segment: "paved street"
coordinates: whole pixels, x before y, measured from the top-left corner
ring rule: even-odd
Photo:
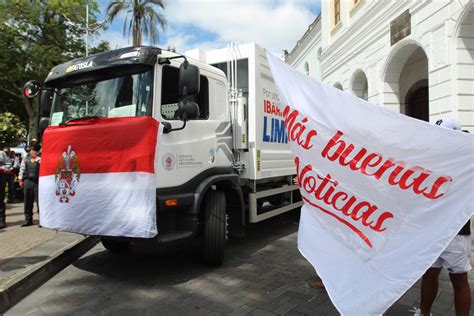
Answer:
[[[324,289],[310,288],[309,283],[316,279],[312,268],[299,253],[296,247],[298,216],[294,213],[251,226],[246,238],[230,241],[225,264],[218,268],[208,267],[201,262],[197,249],[198,245],[177,249],[173,252],[153,251],[145,247],[135,248],[130,255],[112,255],[99,244],[10,310],[6,315],[143,315],[338,315]],[[446,274],[442,274],[441,287],[432,315],[454,315],[452,290]],[[408,311],[414,305],[418,305],[419,287],[417,283],[388,311],[387,315],[411,315]]]

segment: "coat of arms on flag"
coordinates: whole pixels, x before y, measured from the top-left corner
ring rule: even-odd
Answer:
[[[56,168],[55,176],[56,190],[56,195],[59,196],[59,201],[63,203],[69,203],[69,198],[74,196],[76,192],[75,190],[77,185],[79,184],[80,176],[80,168],[78,158],[72,148],[70,144],[66,151],[62,154],[58,164]]]

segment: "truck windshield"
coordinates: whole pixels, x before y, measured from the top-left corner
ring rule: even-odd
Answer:
[[[73,120],[90,117],[113,117],[140,116],[151,115],[153,82],[153,71],[148,71],[143,73],[127,75],[102,81],[90,82],[85,84],[75,85],[57,90],[53,102],[52,110],[51,125],[58,125],[69,120]]]

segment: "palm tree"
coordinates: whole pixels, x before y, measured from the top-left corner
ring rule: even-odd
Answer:
[[[109,21],[112,22],[121,12],[125,12],[126,15],[123,27],[123,33],[125,36],[128,26],[128,38],[131,32],[133,36],[133,45],[137,46],[142,44],[142,36],[149,36],[151,43],[154,44],[158,41],[159,37],[158,28],[165,29],[166,21],[163,15],[155,10],[157,6],[164,10],[164,0],[123,0],[121,1],[115,1],[110,3],[107,8],[107,13]]]

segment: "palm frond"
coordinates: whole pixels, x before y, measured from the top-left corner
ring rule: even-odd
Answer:
[[[164,29],[166,25],[166,20],[164,16],[160,11],[164,10],[165,6],[164,0],[123,0],[119,1],[112,1],[107,7],[107,14],[111,23],[121,12],[126,11],[126,15],[123,27],[123,33],[125,36],[128,27],[128,39],[132,34],[133,41],[133,45],[141,45],[143,35],[150,38],[150,42],[154,44],[159,40],[159,28]]]
[[[147,18],[146,24],[147,26],[147,30],[146,35],[149,36],[151,43],[155,44],[155,43],[159,41],[159,28],[164,29],[165,29],[166,23],[164,16],[158,13],[151,7],[146,7],[145,11],[145,15]]]
[[[163,0],[147,0],[143,1],[143,3],[144,6],[148,5],[146,4],[151,4],[156,5],[160,7],[164,10],[165,9],[164,2]]]
[[[111,22],[117,17],[119,13],[127,8],[128,8],[129,3],[128,5],[125,1],[113,1],[115,2],[111,2],[107,7],[106,11],[110,21]]]
[[[156,25],[156,23],[162,28],[164,29],[166,26],[166,20],[163,14],[157,12],[151,7],[146,7],[145,11],[148,16],[150,16],[153,21],[150,20],[150,22],[154,22],[151,24]]]

